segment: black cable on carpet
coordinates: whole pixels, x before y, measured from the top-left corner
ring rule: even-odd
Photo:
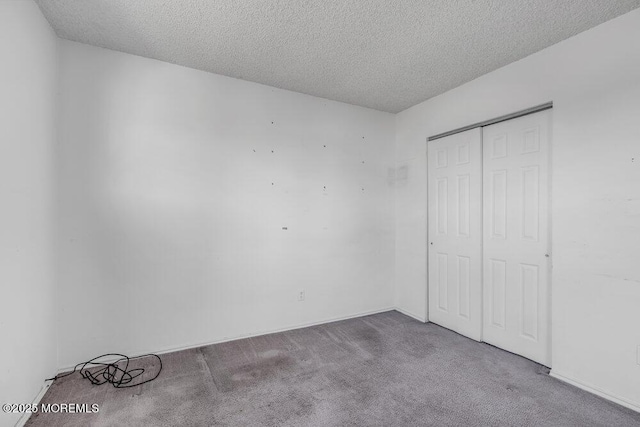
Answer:
[[[154,354],[150,354],[134,357],[130,357],[120,354],[105,354],[82,363],[77,364],[71,372],[56,376],[46,380],[54,380],[68,376],[74,373],[81,367],[79,371],[83,378],[87,379],[94,385],[101,385],[106,383],[110,383],[116,388],[124,388],[133,387],[150,382],[158,377],[162,369],[162,362],[159,356]],[[159,363],[159,368],[154,377],[138,382],[134,382],[134,380],[144,374],[145,370],[144,368],[129,369],[129,362],[146,357],[155,357]],[[99,362],[96,360],[113,356],[120,357],[116,360],[109,363]],[[101,369],[89,371],[89,369],[98,366],[102,366]],[[124,366],[119,365],[123,362]]]

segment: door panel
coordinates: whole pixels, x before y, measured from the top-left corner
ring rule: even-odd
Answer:
[[[484,288],[483,340],[489,343],[531,359],[550,367],[549,302],[550,295],[549,284],[548,185],[549,133],[550,110],[483,127],[483,159],[484,235],[483,244]]]
[[[428,143],[429,245],[429,320],[476,340],[481,340],[482,334],[482,260],[481,256],[482,236],[482,172],[481,129],[474,129]]]

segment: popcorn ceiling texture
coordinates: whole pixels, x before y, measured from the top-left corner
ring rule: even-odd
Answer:
[[[398,112],[640,6],[640,0],[515,0],[511,1],[495,0],[455,1],[447,0],[272,0],[133,0],[35,0],[59,37],[316,96],[394,113]]]

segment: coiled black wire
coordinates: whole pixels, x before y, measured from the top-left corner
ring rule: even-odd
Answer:
[[[150,382],[158,377],[162,369],[162,362],[159,356],[154,354],[148,354],[134,357],[130,357],[121,354],[111,353],[96,357],[86,362],[80,363],[75,366],[73,371],[47,379],[48,380],[54,380],[68,376],[76,372],[80,366],[79,372],[83,378],[87,379],[94,385],[101,385],[106,383],[110,383],[116,388],[124,388],[133,387]],[[129,362],[146,357],[155,357],[159,363],[159,368],[157,372],[154,376],[143,381],[135,382],[133,380],[144,374],[145,370],[144,368],[129,369]],[[118,359],[109,363],[96,361],[103,358],[117,356]],[[102,369],[94,370],[88,370],[97,366],[102,366]],[[124,362],[124,366],[120,366],[121,362]]]

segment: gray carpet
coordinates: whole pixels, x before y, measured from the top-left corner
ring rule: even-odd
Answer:
[[[99,403],[98,414],[36,414],[29,419],[29,426],[178,426],[406,426],[640,426],[640,414],[548,377],[548,369],[528,360],[485,344],[475,342],[434,324],[423,324],[396,312],[380,314],[313,327],[215,345],[163,355],[164,368],[159,378],[152,383],[131,389],[116,389],[108,385],[93,386],[76,374],[56,381],[43,398],[43,402]]]

